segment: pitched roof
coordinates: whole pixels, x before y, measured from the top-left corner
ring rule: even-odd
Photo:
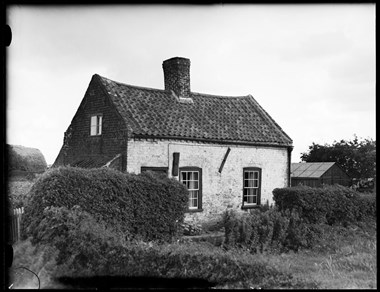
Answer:
[[[320,177],[336,163],[334,162],[310,162],[306,163],[291,163],[291,177],[294,178],[318,178]]]
[[[292,140],[255,100],[251,95],[230,97],[204,94],[191,92],[189,96],[193,103],[181,102],[171,91],[134,86],[114,81],[96,74],[92,77],[100,81],[122,117],[128,126],[130,133],[136,136],[146,136],[162,138],[195,139],[203,139],[236,142],[245,142],[269,145],[292,146]]]
[[[106,166],[106,164],[112,160],[113,160],[114,157],[110,156],[97,156],[93,157],[84,157],[75,161],[75,162],[71,164],[71,166],[85,168],[98,168]]]

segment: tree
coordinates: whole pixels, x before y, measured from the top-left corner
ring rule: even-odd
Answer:
[[[361,179],[375,177],[376,173],[376,141],[369,139],[359,140],[355,134],[354,139],[351,141],[342,140],[338,142],[336,141],[331,145],[327,144],[321,145],[313,143],[309,148],[308,152],[302,153],[300,157],[302,161],[309,162],[335,162],[344,169],[351,178]]]

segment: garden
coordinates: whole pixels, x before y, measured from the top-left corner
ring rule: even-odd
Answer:
[[[158,177],[148,172],[138,175],[118,172],[111,169],[86,169],[63,167],[49,170],[30,183],[30,189],[21,196],[17,195],[16,205],[25,207],[22,223],[22,240],[14,245],[15,256],[12,268],[25,267],[37,274],[42,288],[125,288],[132,287],[223,288],[292,289],[377,288],[376,233],[376,194],[360,194],[348,188],[336,185],[320,188],[298,187],[273,189],[274,207],[265,206],[246,212],[226,211],[218,225],[224,229],[224,241],[219,247],[207,242],[183,241],[184,227],[184,215],[187,208],[188,193],[184,186],[173,179]],[[14,288],[29,288],[36,285],[36,277],[19,277],[11,270],[11,278],[14,282]]]

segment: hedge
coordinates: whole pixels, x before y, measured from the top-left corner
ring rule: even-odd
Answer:
[[[273,190],[273,197],[276,205],[280,211],[291,210],[297,210],[300,215],[306,222],[314,224],[325,223],[330,225],[338,223],[346,224],[350,222],[362,221],[376,216],[376,202],[375,197],[371,198],[365,198],[355,191],[346,187],[338,185],[332,186],[328,185],[321,188],[313,188],[305,186],[300,186],[284,188],[278,188]]]
[[[17,170],[35,172],[42,172],[46,170],[47,164],[43,154],[39,149],[27,147],[16,145],[8,145],[7,143],[6,147],[7,151],[8,163],[8,170]]]
[[[148,240],[169,240],[179,232],[177,226],[182,223],[188,200],[188,192],[183,185],[173,179],[159,178],[152,174],[143,174],[139,175],[124,173],[111,169],[85,169],[69,167],[60,167],[48,171],[41,176],[32,187],[30,195],[30,202],[25,208],[25,214],[22,226],[24,238],[32,236],[35,241],[38,237],[37,230],[40,223],[45,218],[44,209],[51,207],[64,207],[70,210],[76,205],[99,221],[104,223],[118,231],[122,232],[128,237],[135,236]]]

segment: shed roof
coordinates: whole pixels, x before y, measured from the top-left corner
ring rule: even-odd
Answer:
[[[306,163],[291,163],[291,177],[294,178],[319,178],[335,164],[335,162],[308,162]]]
[[[265,145],[292,146],[292,140],[258,103],[251,95],[243,96],[224,96],[212,95],[190,92],[188,97],[192,102],[181,102],[171,91],[134,86],[114,81],[96,74],[92,78],[100,82],[121,116],[126,122],[130,134],[137,136],[147,136],[161,138],[194,139],[242,142],[246,142]]]

